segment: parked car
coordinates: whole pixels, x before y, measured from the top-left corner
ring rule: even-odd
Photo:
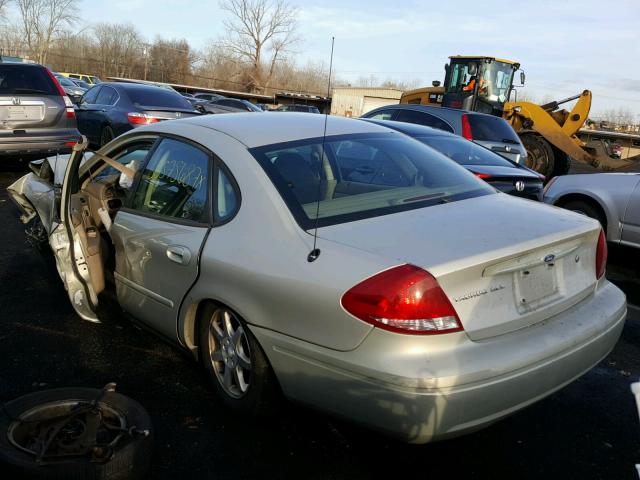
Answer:
[[[60,72],[60,75],[74,79],[81,80],[89,84],[93,85],[97,84],[102,83],[102,80],[98,77],[94,75],[81,74],[77,73]]]
[[[318,108],[314,106],[301,104],[284,104],[286,105],[281,105],[273,111],[284,112],[297,112],[312,113],[319,114],[320,112]]]
[[[43,65],[22,63],[0,63],[0,157],[41,158],[58,153],[68,153],[80,138],[73,104],[60,84],[51,72]]]
[[[574,211],[598,220],[605,230],[607,241],[640,248],[640,173],[598,173],[594,174],[581,174],[555,177],[545,186],[544,201],[550,204]]]
[[[222,403],[246,415],[260,412],[284,396],[416,443],[455,436],[488,425],[562,388],[600,362],[612,349],[622,330],[626,313],[625,295],[605,278],[606,244],[599,223],[584,216],[502,194],[438,152],[394,130],[353,119],[294,113],[265,115],[209,115],[153,124],[126,133],[86,160],[79,145],[67,161],[53,165],[63,180],[58,204],[49,180],[32,172],[8,187],[14,200],[24,209],[23,221],[42,219],[72,306],[83,319],[96,320],[95,309],[104,290],[112,290],[121,308],[201,361]],[[59,219],[46,221],[58,205]]]
[[[78,86],[87,90],[93,87],[94,85],[88,83],[82,80],[76,79],[72,79],[68,77],[64,77],[67,78],[72,81],[72,82]]]
[[[490,149],[504,157],[517,163],[526,164],[526,150],[520,139],[511,126],[502,118],[486,114],[442,107],[434,107],[425,105],[403,104],[397,104],[377,108],[364,114],[361,118],[388,120],[418,124],[440,129],[464,137]]]
[[[82,96],[88,89],[79,86],[68,78],[61,75],[55,75],[57,80],[63,88],[68,97],[72,100],[72,102],[77,104]]]
[[[250,112],[263,112],[263,110],[247,100],[222,97],[222,98],[212,100],[202,105],[202,110],[208,113],[227,113]]]
[[[210,93],[196,93],[192,96],[197,99],[205,100],[208,102],[219,99],[225,98],[227,98],[222,95]]]
[[[376,123],[401,132],[437,150],[466,168],[495,188],[508,194],[539,201],[543,201],[543,188],[544,176],[524,166],[505,158],[482,146],[456,135],[437,129],[416,124],[393,121],[362,119],[366,121]]]
[[[186,117],[199,114],[186,99],[179,94],[156,86],[133,83],[110,83],[104,82],[89,90],[82,98],[76,110],[79,130],[82,134],[86,135],[92,145],[97,146],[103,146],[120,134],[137,127],[166,120]]]

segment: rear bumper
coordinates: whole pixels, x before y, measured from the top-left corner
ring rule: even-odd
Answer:
[[[62,154],[71,152],[71,147],[65,144],[81,141],[81,133],[76,129],[68,129],[53,133],[39,134],[30,134],[0,135],[0,158],[5,157],[10,157],[23,156],[31,158],[44,157],[58,153]]]
[[[290,398],[350,419],[413,443],[422,443],[456,436],[481,428],[554,392],[588,371],[610,352],[620,336],[626,315],[626,300],[623,293],[607,281],[602,281],[594,294],[563,313],[530,327],[481,341],[471,342],[464,333],[427,337],[400,335],[374,329],[359,347],[349,352],[338,352],[307,344],[273,332],[251,327],[271,362],[285,394]]]

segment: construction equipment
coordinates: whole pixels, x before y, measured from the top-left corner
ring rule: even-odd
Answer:
[[[614,170],[628,166],[633,163],[633,159],[615,158],[582,141],[578,136],[579,131],[588,119],[592,98],[591,91],[585,90],[579,94],[560,100],[541,105],[525,101],[517,101],[517,92],[513,85],[515,72],[520,71],[520,84],[524,86],[525,76],[518,62],[486,56],[452,56],[449,63],[445,65],[445,78],[443,87],[437,80],[432,86],[405,92],[402,96],[400,102],[462,109],[501,116],[508,121],[520,137],[527,151],[526,165],[549,178],[569,172],[571,160],[588,164],[601,170]],[[563,104],[577,100],[570,112],[559,108]]]

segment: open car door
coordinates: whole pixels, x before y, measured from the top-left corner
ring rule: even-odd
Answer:
[[[74,147],[64,175],[60,207],[60,220],[51,233],[49,241],[55,257],[58,271],[62,279],[73,307],[79,316],[88,321],[99,322],[95,312],[98,302],[98,294],[104,287],[104,279],[102,262],[100,256],[100,235],[89,211],[89,205],[83,204],[82,196],[78,195],[80,188],[79,170],[88,142],[85,137]]]

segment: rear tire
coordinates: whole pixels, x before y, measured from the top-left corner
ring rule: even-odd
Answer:
[[[237,314],[227,307],[210,302],[204,307],[199,324],[199,344],[201,360],[219,399],[229,408],[240,413],[254,415],[265,415],[271,413],[276,406],[279,391],[277,380],[262,349],[244,321]]]
[[[550,144],[539,135],[531,133],[521,135],[521,140],[527,152],[527,157],[525,165],[543,175],[549,180],[553,175],[555,168],[555,156]]]
[[[588,202],[580,200],[573,200],[561,205],[561,207],[589,217],[599,221],[604,230],[606,228],[606,219],[597,207]]]
[[[105,126],[102,130],[100,138],[100,148],[101,148],[111,141],[115,136],[113,129],[109,126]]]

